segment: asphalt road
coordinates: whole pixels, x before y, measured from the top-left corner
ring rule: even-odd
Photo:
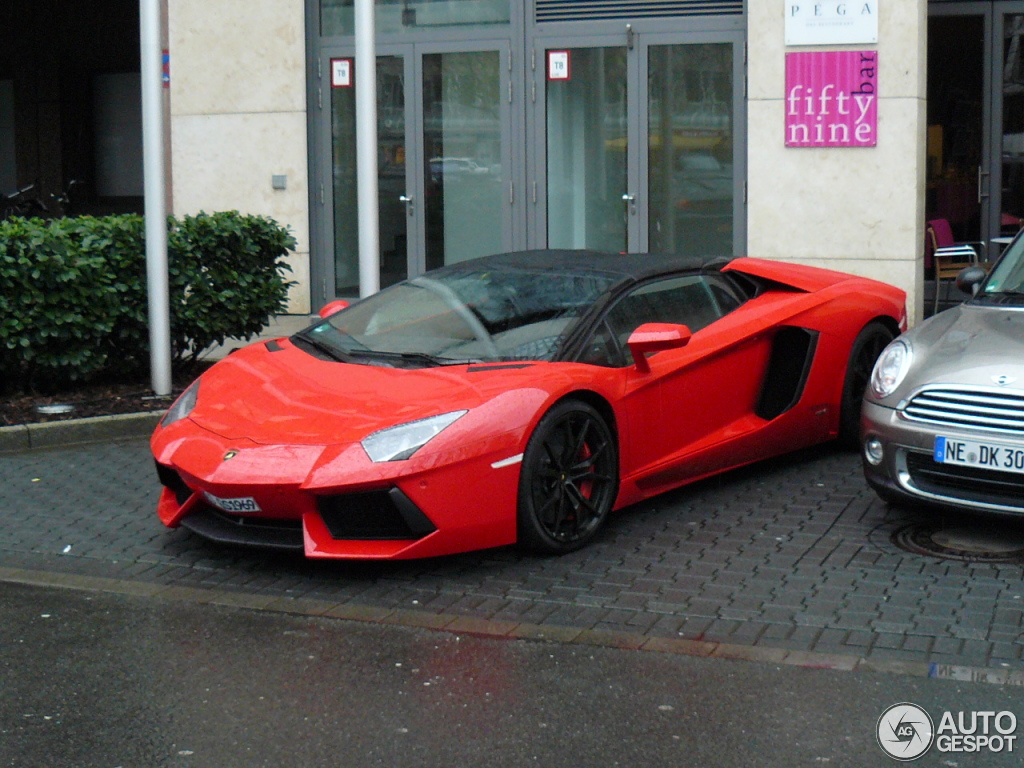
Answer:
[[[885,708],[905,700],[924,706],[937,721],[944,710],[1012,710],[1024,717],[1019,688],[882,674],[868,669],[844,672],[538,641],[494,639],[419,629],[102,593],[2,584],[0,592],[0,766],[38,768],[157,768],[347,767],[688,766],[707,768],[820,766],[857,768],[896,765],[876,744],[875,726]],[[1020,765],[1019,753],[948,754],[933,749],[913,765],[981,768]]]

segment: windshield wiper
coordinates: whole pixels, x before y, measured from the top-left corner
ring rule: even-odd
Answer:
[[[482,362],[479,358],[467,359],[457,359],[441,357],[422,352],[398,352],[363,349],[351,351],[349,354],[354,357],[366,357],[407,362],[418,362],[425,363],[431,366],[442,366],[465,365]]]
[[[346,363],[351,361],[341,351],[316,336],[311,334],[308,330],[297,332],[294,336],[336,362]]]

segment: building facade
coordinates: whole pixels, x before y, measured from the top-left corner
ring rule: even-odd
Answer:
[[[1024,157],[1024,77],[1017,44],[1024,29],[1024,3],[1017,0],[458,0],[376,0],[381,286],[439,265],[502,250],[542,247],[748,255],[829,267],[885,280],[907,289],[912,323],[922,317],[928,290],[924,225],[929,218],[947,218],[959,240],[982,241],[990,258],[1024,215],[1019,158]],[[291,228],[300,245],[292,260],[291,312],[306,313],[335,297],[358,296],[358,233],[356,225],[354,0],[166,0],[168,146],[172,211],[180,214],[231,208],[271,216]],[[35,126],[45,134],[46,91],[63,84],[28,86],[24,62],[0,59],[0,170],[9,186],[35,176],[110,173],[105,192],[131,192],[134,179],[122,153],[106,149],[125,129],[119,93],[133,73],[128,42],[118,57],[90,52],[87,148],[64,151],[60,169],[41,152],[30,158],[28,101],[35,99]],[[860,101],[834,84],[817,88],[799,80],[796,54],[813,54],[807,62],[858,61],[870,84]],[[853,43],[818,36],[818,16],[835,23],[837,14],[874,17]],[[93,183],[92,208],[131,206],[137,195],[101,194]],[[137,24],[138,7],[130,0],[103,0],[109,11]],[[65,90],[53,108],[59,113],[80,97]],[[870,141],[860,141],[860,119],[870,116]],[[848,126],[829,121],[846,114]]]
[[[877,52],[879,60],[878,141],[872,148],[787,148],[785,140],[785,3],[780,0],[594,0],[393,0],[376,4],[381,285],[444,263],[506,249],[560,247],[629,251],[690,251],[787,259],[880,277],[905,287],[918,305],[924,278],[920,263],[924,216],[926,2],[877,2],[878,43],[852,47]],[[294,311],[307,311],[334,297],[358,294],[358,234],[356,230],[353,0],[168,1],[174,210],[236,206],[269,213],[291,225],[302,244],[294,265],[301,284],[292,297]],[[271,189],[274,176],[287,175],[287,189]]]

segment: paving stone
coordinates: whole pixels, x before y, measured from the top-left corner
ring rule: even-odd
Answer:
[[[187,532],[163,529],[154,514],[158,488],[144,439],[4,455],[0,463],[0,573],[38,573],[81,581],[111,579],[139,585],[195,589],[201,594],[236,594],[260,600],[309,600],[312,606],[332,602],[350,611],[411,611],[434,622],[493,620],[522,626],[521,636],[547,631],[577,636],[582,630],[599,630],[594,640],[643,637],[697,641],[708,631],[734,649],[755,645],[773,653],[876,654],[878,662],[1021,663],[1024,622],[1024,569],[1019,565],[984,565],[917,557],[894,547],[887,535],[914,517],[881,504],[862,482],[858,456],[824,449],[797,455],[792,461],[764,463],[684,491],[664,495],[612,519],[602,538],[591,547],[559,558],[530,557],[510,548],[415,563],[321,563],[215,546]]]

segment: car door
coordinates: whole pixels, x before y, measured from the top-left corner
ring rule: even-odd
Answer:
[[[666,487],[719,468],[721,445],[753,430],[762,421],[753,415],[769,357],[769,341],[760,335],[747,336],[738,331],[737,324],[722,319],[740,307],[743,300],[724,277],[716,273],[692,273],[661,278],[644,283],[625,295],[610,309],[587,351],[594,363],[607,356],[609,364],[622,366],[624,381],[622,449],[623,477],[634,477],[641,486]],[[626,342],[637,326],[651,322],[686,324],[694,335],[684,348],[659,352],[649,357],[649,373],[635,367]]]

